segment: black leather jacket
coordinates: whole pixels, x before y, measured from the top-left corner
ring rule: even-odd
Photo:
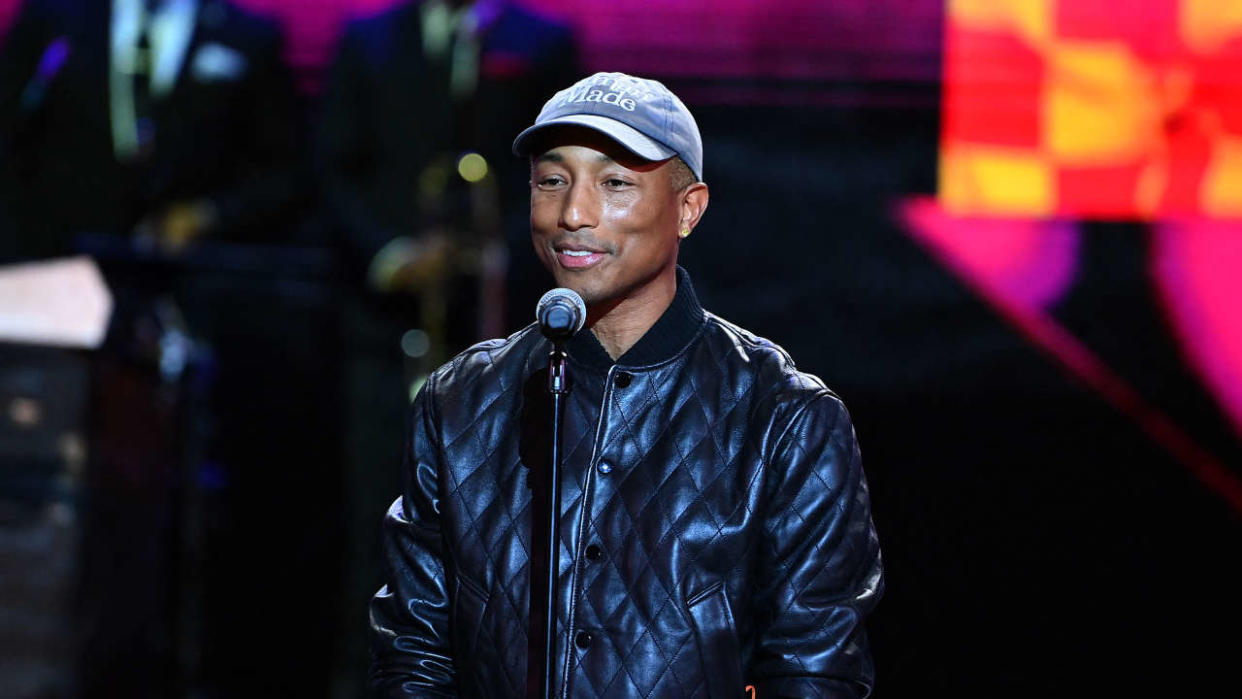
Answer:
[[[880,554],[853,428],[843,403],[815,377],[798,372],[782,349],[703,311],[681,269],[677,296],[655,326],[615,365],[589,331],[569,343],[571,387],[564,419],[557,663],[561,692],[572,697],[739,697],[752,684],[760,697],[860,697],[868,694],[874,675],[862,622],[882,591]],[[389,578],[372,602],[373,680],[386,696],[522,697],[530,662],[537,678],[542,656],[528,635],[532,597],[542,599],[546,445],[548,344],[532,326],[506,339],[476,345],[434,373],[414,402],[403,495],[387,513],[385,528]]]

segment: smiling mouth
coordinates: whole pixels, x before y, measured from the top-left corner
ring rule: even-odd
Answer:
[[[596,265],[605,257],[605,253],[596,251],[584,250],[556,249],[556,256],[560,265],[567,269],[584,269]]]
[[[572,270],[586,269],[595,265],[602,261],[608,253],[604,251],[573,245],[558,244],[552,247],[556,258],[561,267]]]

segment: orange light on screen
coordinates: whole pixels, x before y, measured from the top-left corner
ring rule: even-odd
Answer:
[[[1197,0],[950,0],[947,10],[939,199],[946,211],[960,215],[1144,219],[1199,216],[1217,219],[1242,219],[1242,3]]]

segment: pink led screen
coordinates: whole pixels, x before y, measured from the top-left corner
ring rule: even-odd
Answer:
[[[569,22],[577,29],[585,70],[620,70],[651,75],[733,80],[759,79],[814,84],[827,81],[862,80],[933,83],[938,80],[941,4],[934,0],[782,0],[670,0],[622,3],[597,0],[520,0],[523,5]],[[314,91],[343,22],[350,16],[372,14],[397,3],[392,0],[235,0],[241,5],[279,19],[287,34],[289,59],[305,88]],[[701,89],[698,101],[745,101],[771,94],[770,85],[752,85],[746,88]],[[0,26],[6,25],[20,1],[0,0]],[[813,88],[805,99],[817,99]]]
[[[576,27],[586,70],[613,69],[660,76],[723,78],[757,78],[815,81],[861,78],[934,82],[938,77],[941,5],[933,0],[841,0],[831,3],[820,0],[663,0],[659,2],[621,3],[596,0],[523,0],[522,5],[567,21]],[[371,13],[395,4],[392,0],[240,0],[246,6],[280,17],[289,31],[293,63],[312,68],[321,63],[344,16]]]

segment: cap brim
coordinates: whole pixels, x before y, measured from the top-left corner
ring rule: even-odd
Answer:
[[[610,118],[591,114],[575,114],[556,118],[527,128],[517,136],[513,144],[513,154],[521,156],[530,155],[530,149],[535,140],[534,136],[554,126],[580,126],[597,131],[612,139],[634,154],[646,160],[657,161],[667,159],[677,155],[676,151],[623,123]]]

